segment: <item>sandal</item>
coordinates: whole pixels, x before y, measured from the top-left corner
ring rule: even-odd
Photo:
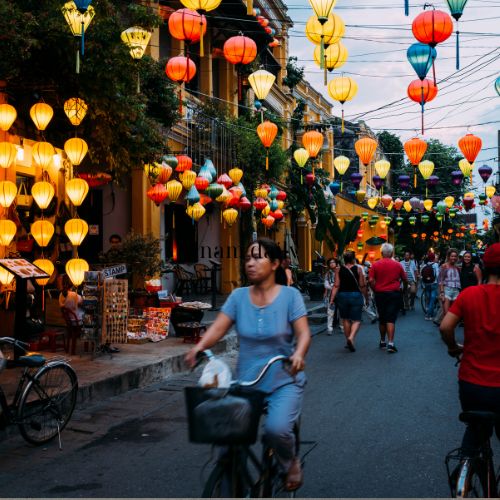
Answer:
[[[295,457],[292,462],[285,479],[285,491],[294,491],[298,489],[302,486],[303,482],[303,473],[301,465],[299,458]]]
[[[347,346],[346,346],[349,350],[351,352],[355,352],[356,350],[353,343],[350,339],[347,339]]]

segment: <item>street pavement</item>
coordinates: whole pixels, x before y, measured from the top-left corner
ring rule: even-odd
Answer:
[[[302,421],[302,439],[317,441],[319,445],[306,457],[305,484],[297,496],[315,497],[449,497],[444,464],[445,453],[459,445],[463,429],[458,419],[459,408],[454,360],[448,357],[436,326],[424,320],[421,311],[413,311],[398,320],[396,338],[399,353],[389,354],[378,348],[378,328],[367,321],[363,324],[356,343],[357,350],[354,354],[344,349],[344,336],[337,332],[332,336],[316,335],[307,361],[308,379]],[[0,497],[198,497],[211,466],[205,467],[212,454],[209,446],[189,444],[182,388],[195,382],[198,375],[188,373],[79,409],[63,435],[63,450],[59,451],[55,442],[39,449],[28,446],[18,434],[3,442],[0,454]],[[235,353],[225,356],[233,364]],[[500,457],[500,449],[495,442],[496,457]]]

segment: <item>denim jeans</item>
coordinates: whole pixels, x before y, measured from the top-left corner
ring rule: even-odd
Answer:
[[[427,311],[426,316],[433,318],[435,313],[435,308],[437,297],[438,287],[438,283],[432,283],[430,284],[425,284],[425,291]]]

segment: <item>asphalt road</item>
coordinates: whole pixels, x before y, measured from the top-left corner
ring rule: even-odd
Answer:
[[[318,445],[307,457],[304,486],[298,496],[311,497],[443,497],[449,496],[444,465],[445,453],[459,444],[463,428],[457,417],[459,409],[454,361],[447,356],[436,327],[416,312],[409,313],[398,321],[396,339],[398,354],[389,354],[378,349],[377,326],[364,323],[358,337],[356,353],[350,353],[343,348],[343,335],[315,336],[307,365],[308,383],[302,422],[302,439],[318,441]],[[204,467],[211,455],[210,447],[190,444],[187,435],[182,388],[197,379],[194,374],[173,379],[79,410],[63,435],[64,450],[59,452],[55,442],[44,448],[31,448],[17,435],[0,444],[0,497],[199,497],[207,471]]]

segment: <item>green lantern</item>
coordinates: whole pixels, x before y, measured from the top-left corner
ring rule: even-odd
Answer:
[[[421,219],[422,223],[426,224],[428,223],[430,218],[429,215],[425,214],[424,213],[421,217]]]
[[[457,213],[457,209],[453,207],[449,209],[449,217],[451,218],[455,218]]]
[[[445,202],[443,201],[439,201],[436,206],[436,208],[438,212],[438,214],[443,215],[446,213],[447,206]]]
[[[410,216],[408,220],[409,220],[410,225],[414,226],[416,224],[416,220],[417,220],[415,216]]]
[[[443,222],[442,221],[444,217],[444,215],[440,213],[438,213],[436,214],[436,218],[439,222]]]
[[[392,219],[393,218],[389,216],[385,216],[384,220],[388,226],[391,223]]]
[[[372,217],[368,222],[370,227],[372,228],[377,224],[377,220]]]
[[[402,225],[404,221],[403,217],[398,216],[397,218],[396,216],[396,223],[398,226],[402,226]]]
[[[458,21],[462,15],[463,14],[463,10],[468,0],[447,0],[447,1],[452,17]]]
[[[369,216],[370,215],[366,212],[362,212],[361,215],[361,217],[363,221],[367,221],[367,220]]]
[[[479,197],[479,205],[484,205],[486,204],[487,196],[484,194],[480,194]]]
[[[360,252],[362,250],[364,246],[363,241],[362,243],[361,241],[357,243],[357,248]]]

